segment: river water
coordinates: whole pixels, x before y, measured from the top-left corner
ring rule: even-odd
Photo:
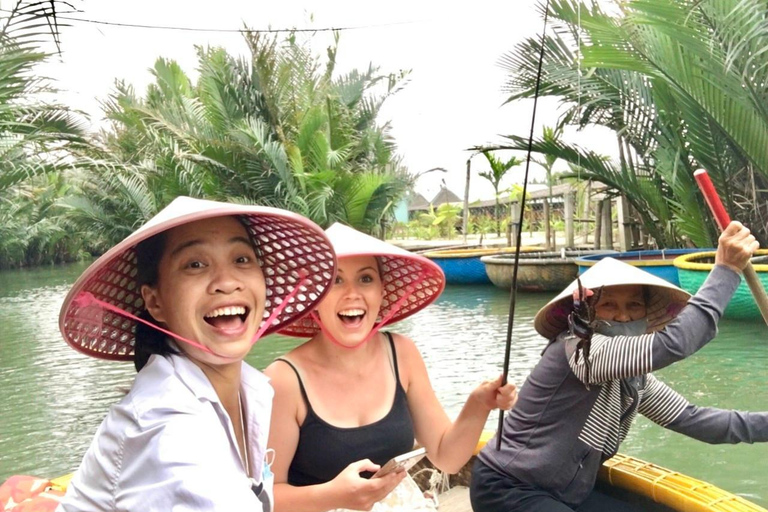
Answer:
[[[57,318],[65,293],[86,265],[81,264],[30,270],[0,272],[0,483],[13,473],[53,477],[74,471],[109,406],[120,399],[135,375],[132,364],[101,361],[81,355],[67,346],[58,331]],[[502,362],[508,310],[509,293],[490,286],[474,287],[449,287],[435,304],[395,326],[395,330],[411,337],[420,348],[438,397],[451,418],[456,416],[468,394],[481,380],[499,375]],[[722,321],[719,336],[695,356],[656,373],[659,377],[697,405],[757,411],[768,410],[768,332],[764,324]],[[768,443],[751,445],[707,445],[658,427],[640,416],[620,451],[712,483],[768,508]],[[521,384],[537,360],[546,341],[533,330],[532,319],[537,310],[551,298],[551,294],[518,294],[509,380]],[[247,361],[260,370],[297,343],[296,339],[272,336],[258,342]],[[488,420],[487,429],[495,429],[496,413]]]

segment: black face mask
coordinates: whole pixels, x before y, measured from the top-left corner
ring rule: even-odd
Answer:
[[[638,320],[626,322],[616,322],[600,321],[595,328],[595,332],[607,336],[638,336],[646,333],[648,326],[647,318],[643,318]]]

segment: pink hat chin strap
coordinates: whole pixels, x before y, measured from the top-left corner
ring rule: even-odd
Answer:
[[[125,317],[144,324],[173,338],[183,342],[202,351],[224,359],[236,360],[239,358],[218,354],[207,347],[195,341],[183,337],[159,326],[143,319],[105,301],[98,299],[90,292],[81,292],[72,302],[80,308],[96,305]],[[262,324],[252,339],[250,344],[252,346],[257,342],[279,314],[283,311],[293,297],[298,294],[301,287],[309,280],[307,276],[308,272],[303,269],[299,271],[300,281],[274,310],[267,319]]]
[[[310,314],[311,318],[315,321],[326,338],[327,338],[335,344],[346,349],[355,349],[362,346],[372,338],[380,329],[384,327],[387,323],[401,308],[404,302],[410,297],[413,292],[414,287],[414,283],[421,282],[426,271],[422,270],[414,281],[407,287],[405,292],[391,308],[387,315],[379,322],[375,324],[369,334],[361,341],[353,345],[346,345],[341,343],[334,337],[323,323],[314,310]]]

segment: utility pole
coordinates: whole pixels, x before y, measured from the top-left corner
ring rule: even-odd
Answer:
[[[463,235],[463,244],[467,246],[468,219],[469,213],[468,209],[469,195],[471,160],[471,156],[467,159],[466,166],[466,176],[464,196],[463,211],[462,233]]]
[[[463,210],[463,222],[462,224],[463,240],[465,246],[467,243],[468,223],[469,211],[469,193],[470,181],[471,159],[482,151],[476,151],[468,157],[466,164],[466,175]]]

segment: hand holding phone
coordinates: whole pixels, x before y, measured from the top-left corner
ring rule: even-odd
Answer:
[[[403,470],[407,471],[423,458],[426,454],[426,448],[418,448],[418,449],[402,454],[391,459],[385,464],[374,474],[372,478],[381,477],[395,471]]]

